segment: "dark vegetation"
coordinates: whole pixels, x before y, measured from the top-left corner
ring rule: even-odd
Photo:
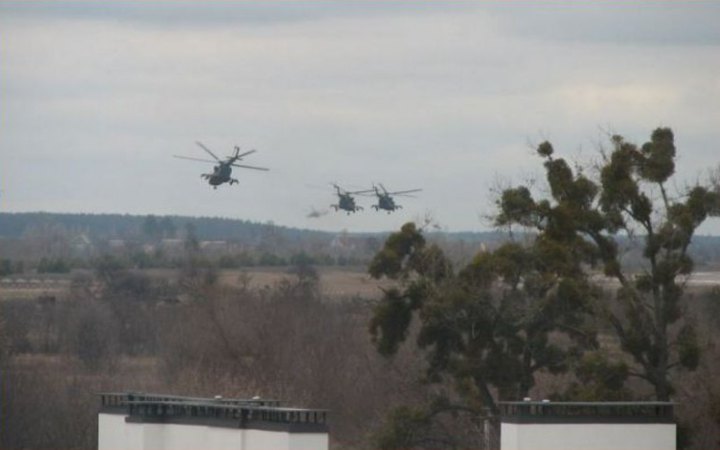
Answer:
[[[298,258],[310,259],[312,263],[320,265],[356,265],[368,260],[380,244],[383,236],[337,234],[281,227],[268,223],[263,224],[231,219],[168,216],[162,217],[148,216],[32,213],[0,213],[0,254],[4,255],[0,269],[4,275],[21,272],[18,268],[34,269],[42,273],[65,273],[74,268],[91,268],[98,257],[109,254],[119,257],[130,267],[145,268],[175,268],[183,266],[186,248],[193,247],[199,250],[196,263],[207,267],[231,268],[261,266],[284,266],[295,263]]]
[[[383,233],[332,233],[283,227],[268,223],[256,223],[234,219],[169,216],[140,216],[108,214],[16,213],[0,213],[0,276],[21,275],[25,273],[60,274],[76,269],[91,269],[99,257],[110,254],[120,259],[125,266],[132,268],[181,268],[185,263],[186,245],[199,247],[195,264],[208,268],[231,269],[253,267],[279,267],[296,264],[302,260],[321,266],[355,266],[368,264],[387,236]],[[454,263],[467,263],[481,246],[492,249],[500,245],[508,237],[503,231],[483,232],[444,232],[432,231],[425,234],[444,249]],[[688,250],[697,267],[714,270],[720,266],[720,236],[694,236]],[[626,236],[618,236],[617,241],[623,249],[622,260],[634,269],[642,265],[642,248]]]
[[[189,246],[198,249],[195,264],[206,268],[213,267],[227,269],[294,265],[301,261],[323,266],[351,266],[366,265],[381,246],[386,233],[333,233],[289,228],[267,223],[256,223],[234,219],[169,216],[139,216],[108,214],[0,213],[0,276],[19,274],[27,270],[42,273],[65,273],[73,269],[91,269],[99,257],[110,254],[119,258],[128,267],[141,268],[178,268],[185,264],[185,252]],[[455,233],[437,233],[433,235],[459,258],[469,258],[481,243],[492,245],[504,239],[501,232]]]
[[[685,285],[688,276],[699,267],[717,268],[720,238],[695,236],[698,225],[720,211],[718,184],[698,185],[674,193],[667,187],[674,172],[675,148],[671,130],[659,129],[640,148],[614,136],[594,176],[557,158],[549,142],[537,147],[547,175],[547,189],[538,194],[524,185],[499,192],[494,220],[503,233],[438,235],[410,222],[388,236],[321,233],[225,219],[104,215],[0,214],[0,270],[3,277],[52,277],[69,282],[64,290],[21,296],[0,291],[0,448],[96,448],[97,392],[127,390],[206,396],[279,398],[293,405],[331,409],[332,448],[495,448],[498,401],[528,397],[570,400],[674,400],[685,447],[702,449],[720,446],[720,349],[717,345],[720,322],[720,288]],[[329,297],[323,293],[318,266],[367,264],[371,276],[393,280],[376,298]],[[270,285],[256,286],[241,272],[232,284],[219,282],[220,269],[280,265],[291,277]],[[150,268],[174,268],[159,277]]]
[[[432,421],[439,401],[446,408],[492,425],[498,421],[498,400],[517,401],[529,395],[541,377],[566,375],[572,378],[549,396],[560,399],[601,401],[643,399],[670,401],[684,384],[682,377],[699,369],[702,355],[717,360],[717,348],[707,344],[717,338],[717,331],[707,326],[702,336],[685,286],[695,267],[689,249],[695,231],[707,218],[720,216],[720,186],[695,184],[675,193],[668,192],[675,169],[674,135],[670,129],[658,128],[641,148],[613,135],[611,150],[603,154],[594,179],[580,167],[572,168],[564,159],[556,158],[551,143],[543,142],[536,151],[544,161],[547,187],[538,197],[526,185],[499,191],[495,221],[497,227],[519,227],[526,232],[490,251],[480,253],[470,262],[456,269],[440,247],[429,242],[411,222],[389,237],[370,265],[371,276],[396,280],[399,287],[387,289],[375,310],[369,327],[379,353],[392,357],[411,336],[427,360],[426,376],[429,382],[450,382],[454,387],[454,398],[441,398],[408,416],[406,409],[397,409],[389,418],[386,448],[426,447],[422,433]],[[642,259],[638,265],[622,257],[622,244],[630,240],[641,251]],[[614,354],[598,340],[607,336],[615,342]],[[462,441],[452,440],[451,446],[467,446]]]
[[[10,238],[20,238],[31,229],[48,225],[59,225],[68,230],[76,230],[85,233],[92,239],[127,239],[142,233],[151,239],[172,238],[183,232],[187,224],[195,228],[200,238],[210,240],[238,240],[247,241],[260,240],[269,232],[281,234],[285,238],[291,241],[304,240],[313,237],[330,235],[329,233],[278,226],[271,223],[259,223],[235,219],[208,217],[162,216],[147,216],[112,214],[81,214],[37,212],[33,213],[0,213],[0,235]]]
[[[214,395],[277,398],[297,406],[331,408],[334,447],[365,447],[368,431],[378,424],[391,405],[406,403],[422,393],[417,379],[404,372],[418,362],[411,355],[394,362],[384,361],[372,348],[366,328],[370,310],[366,300],[326,301],[319,296],[317,274],[310,265],[296,265],[293,278],[268,287],[254,289],[240,283],[238,288],[218,284],[213,272],[189,265],[178,279],[156,279],[124,269],[108,258],[99,264],[91,278],[74,280],[71,290],[60,298],[43,296],[36,299],[3,300],[0,305],[2,340],[0,424],[0,448],[96,448],[97,391],[128,390],[210,396]]]

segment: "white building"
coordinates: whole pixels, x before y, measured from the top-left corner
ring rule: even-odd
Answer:
[[[673,414],[673,404],[668,402],[540,402],[527,401],[500,403],[501,413],[501,450],[676,450],[676,427]]]
[[[101,393],[101,409],[98,419],[98,450],[231,450],[328,450],[328,435],[326,423],[326,411],[281,407],[277,401],[254,399],[246,400],[217,398],[213,399],[126,393]]]

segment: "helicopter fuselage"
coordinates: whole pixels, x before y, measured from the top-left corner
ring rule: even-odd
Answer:
[[[208,180],[209,184],[215,187],[222,184],[227,182],[231,184],[238,181],[231,177],[232,170],[229,164],[221,163],[213,167],[213,174],[202,174],[202,177]]]
[[[338,194],[338,205],[330,205],[337,210],[343,210],[348,212],[348,214],[353,213],[357,211],[362,210],[362,208],[357,206],[354,199],[351,195],[347,194]]]
[[[386,194],[378,194],[378,204],[374,206],[376,210],[382,209],[391,212],[397,209],[401,209],[401,206],[395,204],[395,203],[391,196]]]
[[[421,191],[421,189],[414,189],[394,192],[390,192],[381,184],[378,186],[373,185],[374,192],[378,200],[377,203],[371,206],[377,211],[384,210],[390,213],[397,210],[402,209],[401,205],[395,203],[394,196],[402,196]]]
[[[263,167],[252,166],[241,164],[236,164],[237,161],[242,161],[243,157],[256,152],[254,149],[241,154],[239,146],[235,146],[234,154],[222,160],[209,149],[199,141],[195,143],[204,150],[209,155],[215,160],[213,161],[179,155],[173,155],[177,158],[205,162],[218,162],[213,167],[213,172],[201,174],[202,178],[208,181],[208,183],[215,188],[224,183],[234,184],[239,183],[237,179],[231,177],[232,171],[231,166],[247,169],[251,169],[265,171],[270,170]]]

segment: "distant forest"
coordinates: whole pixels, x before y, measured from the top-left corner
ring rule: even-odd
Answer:
[[[32,228],[53,225],[60,225],[69,230],[86,234],[89,238],[101,240],[114,239],[131,239],[143,234],[146,230],[149,218],[154,218],[160,231],[174,236],[189,226],[193,228],[199,239],[208,240],[257,241],[270,230],[288,241],[299,241],[305,239],[320,239],[331,240],[342,231],[329,232],[280,226],[270,222],[254,222],[245,220],[216,217],[164,216],[116,214],[89,214],[37,212],[27,213],[0,213],[0,238],[20,238]],[[468,242],[495,242],[503,239],[504,233],[495,231],[485,232],[430,232],[429,236],[441,236]],[[372,233],[351,233],[341,232],[355,237],[376,237],[383,240],[394,229],[386,232]]]
[[[51,225],[61,225],[69,230],[85,233],[89,238],[102,240],[113,239],[126,239],[133,238],[143,233],[149,217],[156,218],[159,228],[172,235],[182,230],[190,224],[201,240],[246,240],[251,241],[257,239],[270,228],[282,234],[284,238],[293,240],[314,237],[332,238],[331,233],[278,226],[268,222],[262,223],[243,220],[213,217],[166,216],[115,214],[84,214],[33,212],[31,213],[0,213],[0,237],[11,238],[21,238],[30,228]]]
[[[373,254],[391,230],[384,233],[353,233],[345,231],[329,232],[280,226],[268,221],[264,223],[218,217],[165,216],[145,215],[53,213],[42,212],[22,213],[10,213],[0,212],[0,240],[31,239],[33,235],[55,228],[60,228],[68,235],[83,235],[94,242],[106,242],[112,240],[145,241],[185,238],[190,231],[201,241],[224,241],[241,243],[252,248],[272,247],[272,251],[289,254],[300,251],[313,253],[322,252],[340,237],[360,245],[353,246],[362,261]],[[452,253],[458,253],[460,259],[467,258],[483,246],[491,248],[508,239],[507,233],[500,230],[483,232],[452,232],[434,231],[427,234],[430,239],[437,241]],[[698,235],[693,238],[690,251],[698,268],[717,269],[720,265],[720,236],[706,236]],[[625,251],[627,261],[641,260],[637,251],[628,241]]]

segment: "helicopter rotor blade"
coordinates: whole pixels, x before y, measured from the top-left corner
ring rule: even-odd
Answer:
[[[196,141],[196,144],[209,154],[217,161],[221,161],[212,151],[208,149],[205,145],[198,141]]]
[[[185,159],[190,160],[203,162],[215,164],[218,162],[216,161],[214,161],[197,158],[184,156],[178,155],[173,155],[173,157],[181,159]]]
[[[245,152],[241,154],[236,155],[235,158],[240,159],[246,156],[256,152],[257,151],[256,149],[252,149],[252,150]]]
[[[414,189],[410,190],[401,191],[393,192],[388,192],[389,195],[402,195],[411,193],[418,192],[422,191],[422,189]]]
[[[236,164],[235,165],[234,163],[230,165],[234,167],[239,167],[241,168],[258,170],[265,171],[269,171],[269,168],[259,167],[246,165]]]
[[[374,192],[373,188],[368,190],[353,191],[347,192],[347,193],[355,195],[362,195],[370,193],[372,193]]]
[[[395,195],[392,195],[392,197],[396,197],[411,198],[417,198],[417,196],[409,194],[399,194]]]

